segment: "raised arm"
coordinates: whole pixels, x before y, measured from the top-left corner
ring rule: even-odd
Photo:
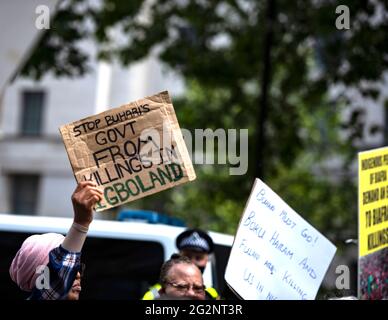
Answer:
[[[81,251],[86,238],[89,226],[93,219],[93,209],[96,203],[102,199],[102,193],[96,188],[94,183],[88,181],[79,183],[71,198],[74,211],[74,220],[62,244],[50,251],[48,267],[49,268],[50,284],[49,288],[44,288],[40,289],[35,287],[30,298],[34,300],[53,300],[64,299],[67,295],[76,277],[77,273],[80,269]]]

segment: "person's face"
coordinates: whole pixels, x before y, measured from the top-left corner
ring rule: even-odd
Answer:
[[[200,271],[196,266],[183,263],[172,266],[167,276],[168,281],[162,289],[162,293],[164,292],[168,297],[173,298],[184,298],[198,300],[205,300],[205,292],[203,282],[202,275]]]
[[[193,250],[188,249],[184,249],[182,250],[181,250],[180,254],[185,256],[189,258],[202,272],[205,268],[208,261],[208,254],[204,252],[200,252]]]
[[[81,277],[80,272],[78,272],[75,280],[68,294],[67,299],[70,300],[79,300],[79,295],[81,291]]]

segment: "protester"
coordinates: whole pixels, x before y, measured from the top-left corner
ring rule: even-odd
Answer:
[[[77,272],[77,274],[72,286],[70,289],[66,298],[66,300],[69,300],[74,301],[79,300],[79,296],[81,291],[81,276],[80,272]]]
[[[214,243],[210,236],[205,232],[199,229],[187,229],[179,235],[176,239],[176,245],[179,250],[179,254],[188,258],[200,269],[201,273],[203,273],[209,259],[209,255],[213,252],[214,248]],[[161,289],[161,284],[157,283],[150,288],[143,296],[143,300],[152,300],[158,298],[159,294],[159,290]],[[220,297],[217,291],[211,287],[207,287],[206,292],[207,298],[214,299],[219,299]]]
[[[81,269],[81,251],[86,238],[89,226],[93,219],[93,209],[96,203],[102,199],[102,193],[96,187],[94,183],[89,181],[79,183],[71,198],[74,211],[74,221],[65,238],[59,234],[52,233],[30,236],[23,243],[13,260],[9,270],[12,280],[24,291],[32,292],[29,299],[36,300],[47,300],[66,299],[69,292],[76,280],[78,274]],[[46,277],[45,266],[48,266],[49,284],[45,283]]]
[[[84,274],[85,270],[85,264],[83,263],[81,263],[81,269],[77,274],[72,286],[66,298],[66,300],[79,300],[79,296],[82,289],[81,284],[81,280]]]
[[[193,264],[189,258],[177,254],[173,254],[170,259],[162,265],[160,275],[160,282],[161,286],[159,293],[161,299],[180,299],[201,300],[205,300],[206,296],[202,275],[198,267],[194,264]]]
[[[179,235],[176,240],[176,245],[179,250],[180,254],[185,256],[189,258],[201,271],[203,273],[209,259],[209,255],[213,252],[214,246],[213,242],[210,236],[205,232],[199,229],[188,229]]]

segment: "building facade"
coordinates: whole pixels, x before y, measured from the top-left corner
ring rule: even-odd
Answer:
[[[6,88],[2,103],[0,150],[0,213],[29,214],[51,216],[72,216],[71,195],[76,185],[68,157],[58,129],[60,126],[123,104],[166,90],[173,96],[183,93],[183,85],[180,79],[164,69],[157,59],[152,56],[126,69],[121,66],[95,61],[91,63],[91,72],[80,78],[56,78],[48,74],[41,81],[19,78]],[[92,44],[87,44],[92,54],[95,50]]]

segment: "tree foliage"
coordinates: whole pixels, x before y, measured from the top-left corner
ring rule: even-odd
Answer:
[[[134,204],[166,211],[185,218],[189,224],[234,233],[254,179],[255,165],[254,150],[259,147],[255,133],[258,128],[262,77],[264,36],[268,23],[266,16],[267,1],[239,0],[179,0],[139,1],[103,0],[99,6],[93,6],[82,0],[63,1],[50,29],[45,35],[24,70],[23,74],[39,78],[47,71],[66,76],[78,76],[87,71],[88,56],[78,44],[81,39],[94,39],[98,45],[98,57],[102,59],[116,59],[126,66],[147,56],[151,52],[157,52],[160,60],[183,76],[187,85],[187,94],[174,102],[180,123],[184,128],[248,128],[250,136],[249,147],[249,170],[245,176],[230,176],[226,166],[196,166],[198,178],[195,182]],[[386,33],[388,34],[387,4],[382,1],[345,0],[340,3],[350,8],[351,30],[337,30],[335,26],[337,1],[272,0],[276,3],[271,55],[272,80],[269,90],[269,117],[266,126],[265,164],[266,182],[293,207],[324,232],[331,231],[333,238],[342,239],[340,233],[351,228],[354,237],[357,212],[357,199],[354,174],[349,166],[356,157],[354,143],[363,139],[358,114],[353,114],[348,123],[343,124],[340,114],[350,104],[345,89],[333,99],[329,90],[339,84],[356,88],[363,94],[376,98],[379,93],[365,88],[364,83],[380,81],[388,66]],[[344,128],[350,133],[345,140],[339,135]],[[120,41],[112,34],[112,30],[121,30]],[[337,164],[331,169],[329,160],[337,160]]]

